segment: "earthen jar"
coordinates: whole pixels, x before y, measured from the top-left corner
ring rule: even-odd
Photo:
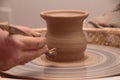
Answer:
[[[83,23],[84,19],[88,16],[88,12],[84,11],[76,10],[52,10],[48,11],[44,11],[40,13],[41,17],[46,21],[47,25],[47,31],[46,36],[47,44],[49,49],[54,48],[58,49],[57,50],[57,55],[53,57],[47,55],[47,59],[54,61],[62,62],[71,61],[75,61],[80,60],[84,58],[84,52],[86,48],[87,43],[85,37],[83,33]]]

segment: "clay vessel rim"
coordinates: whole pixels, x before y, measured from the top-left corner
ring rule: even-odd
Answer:
[[[90,14],[86,11],[78,10],[46,10],[48,11],[44,11],[40,13],[40,16],[44,17],[57,18],[69,18],[82,17],[84,16],[85,17],[89,15]],[[60,14],[60,15],[59,16],[59,14]],[[68,14],[69,14],[69,15],[68,16]]]

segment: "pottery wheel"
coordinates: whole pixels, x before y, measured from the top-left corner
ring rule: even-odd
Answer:
[[[67,79],[82,79],[95,78],[111,76],[115,75],[120,73],[120,49],[118,48],[111,47],[107,46],[97,45],[88,44],[87,48],[85,52],[85,60],[73,62],[64,63],[62,62],[54,62],[50,61],[45,58],[45,55],[43,55],[40,57],[22,66],[18,66],[13,68],[5,73],[16,76],[26,77],[30,78],[39,79],[60,79],[58,78]]]

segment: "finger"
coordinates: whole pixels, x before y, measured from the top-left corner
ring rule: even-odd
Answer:
[[[11,26],[19,29],[27,32],[31,32],[31,29],[25,26],[15,25],[11,24]]]
[[[19,64],[24,64],[40,56],[48,51],[48,47],[46,46],[45,46],[41,49],[36,50],[32,50],[24,51],[21,55],[20,53],[19,60],[20,61]]]
[[[35,37],[23,36],[19,35],[15,35],[11,37],[13,38],[12,39],[18,43],[23,50],[28,50],[35,49],[39,49],[43,47],[45,45],[46,41],[44,37]]]
[[[4,39],[8,37],[9,33],[6,31],[0,29],[0,39]]]
[[[0,49],[1,50],[6,52],[3,53],[7,52],[6,49],[9,49],[8,51],[13,51],[11,49],[14,48],[16,48],[20,45],[18,45],[13,41],[14,40],[9,37],[9,33],[6,31],[4,31],[0,29],[0,46],[1,44]]]
[[[29,34],[30,35],[37,37],[40,37],[42,35],[40,33],[33,30],[25,26],[13,25],[11,25],[11,26],[23,31]]]

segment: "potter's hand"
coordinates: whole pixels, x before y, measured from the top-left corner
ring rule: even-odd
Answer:
[[[22,35],[14,34],[10,35],[9,32],[4,30],[0,29],[0,71],[8,70],[9,69],[17,65],[19,65],[27,63],[29,61],[34,59],[47,52],[47,47],[45,45],[45,39],[42,37],[35,37]],[[24,31],[30,34],[35,35],[36,35],[36,33],[29,29],[24,27],[19,26],[15,27],[21,29]]]

